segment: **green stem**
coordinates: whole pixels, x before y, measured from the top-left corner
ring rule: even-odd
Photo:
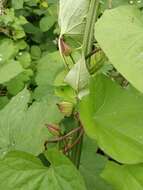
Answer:
[[[79,131],[75,134],[73,138],[73,142],[77,143],[76,144],[72,150],[71,155],[71,159],[73,163],[74,163],[77,168],[78,169],[79,169],[81,156],[82,150],[83,137],[84,133],[83,128],[81,128],[81,131]]]
[[[79,142],[77,146],[76,153],[78,156],[76,156],[75,162],[77,169],[79,169],[81,157],[82,150],[83,140],[83,135],[82,135]]]
[[[71,54],[69,55],[71,60],[73,64],[77,64],[76,63],[72,55]]]
[[[97,19],[98,15],[98,11],[100,3],[100,0],[91,0],[90,3],[89,10],[87,18],[87,22],[86,24],[84,37],[83,42],[83,52],[86,59],[87,57],[86,64],[89,71],[90,68],[90,55],[92,51],[92,49],[94,38],[94,29],[95,23]],[[74,140],[79,136],[81,137],[80,138],[79,141],[72,151],[71,155],[71,159],[78,169],[80,165],[81,153],[82,153],[83,135],[83,134],[80,136],[80,132],[79,132],[75,135]],[[83,126],[82,125],[80,121],[79,117],[77,114],[76,118],[79,124],[79,126]]]
[[[94,38],[94,28],[96,20],[97,20],[99,7],[100,5],[100,0],[91,0],[89,8],[89,11],[87,17],[87,22],[86,24],[84,37],[83,42],[83,52],[85,57],[92,51],[92,47]],[[90,61],[88,60],[86,61],[87,67],[88,71],[90,66]]]
[[[100,48],[96,48],[98,49],[95,49],[84,58],[87,59],[89,58],[96,53],[102,50]]]
[[[88,15],[87,18],[87,22],[86,24],[84,37],[83,42],[83,51],[84,55],[87,60],[86,61],[87,68],[90,72],[90,57],[92,50],[92,48],[94,40],[94,29],[95,23],[97,19],[98,15],[98,11],[100,3],[100,0],[91,0],[90,2]],[[81,155],[82,153],[83,135],[84,132],[82,131],[78,131],[74,136],[72,141],[75,142],[77,138],[78,140],[78,141],[75,147],[72,149],[70,158],[77,168],[79,168],[80,164]],[[78,120],[78,125],[81,126],[81,127],[83,131],[83,128],[78,115],[77,113],[76,118],[77,122]]]

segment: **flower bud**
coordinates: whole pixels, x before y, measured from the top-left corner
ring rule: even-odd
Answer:
[[[59,109],[61,112],[62,113],[66,116],[68,117],[72,114],[73,110],[73,104],[69,102],[61,102],[57,104]]]
[[[72,51],[69,45],[64,42],[63,38],[59,38],[59,48],[62,54],[62,55],[69,56],[72,52]]]
[[[60,134],[60,130],[58,125],[52,124],[48,124],[47,127],[50,133],[55,136],[59,136]]]

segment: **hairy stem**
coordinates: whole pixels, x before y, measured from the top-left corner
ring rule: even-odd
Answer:
[[[100,3],[100,0],[91,0],[90,2],[88,15],[87,17],[87,21],[85,29],[84,39],[83,40],[83,51],[86,61],[86,65],[88,70],[90,70],[90,58],[92,50],[92,48],[94,40],[94,26],[98,16],[98,11]],[[76,135],[75,133],[75,137],[74,140],[79,137],[80,137],[79,140],[77,144],[72,151],[71,155],[71,159],[78,169],[80,165],[80,162],[82,151],[83,138],[84,132],[82,135],[79,130]],[[80,127],[81,126],[83,129],[82,124],[79,118],[79,116],[77,113],[76,118],[78,122]]]

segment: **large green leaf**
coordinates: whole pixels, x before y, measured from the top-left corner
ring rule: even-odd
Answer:
[[[107,10],[99,20],[95,26],[95,36],[101,47],[111,62],[120,73],[131,83],[139,90],[143,93],[143,87],[142,83],[143,77],[143,46],[142,42],[143,38],[143,18],[142,14],[138,9],[133,6],[122,6],[111,10]]]
[[[131,2],[131,4],[129,0],[100,0],[101,4],[101,10],[104,11],[106,9],[111,8],[109,9],[114,8],[118,6],[124,5],[128,5],[130,3],[131,5],[136,3],[136,0],[132,0]]]
[[[143,96],[139,92],[132,88],[126,89],[122,88],[114,82],[103,75],[99,75],[92,79],[90,85],[90,94],[81,101],[80,106],[80,116],[87,134],[93,138],[96,139],[99,145],[105,152],[118,161],[124,163],[137,163],[143,161],[143,100]]]
[[[86,184],[88,190],[111,190],[111,188],[100,176],[100,174],[104,168],[107,160],[106,158],[102,156],[97,154],[97,144],[94,140],[90,139],[89,138],[85,136],[84,138],[82,150],[82,153],[80,167],[80,171],[83,176],[85,180]]]
[[[85,186],[82,178],[79,173],[69,160],[64,156],[56,150],[49,150],[45,155],[48,159],[51,164],[49,167],[44,166],[40,160],[32,155],[22,152],[10,152],[4,159],[0,161],[0,189],[9,190],[37,190],[35,189],[42,190],[85,190]]]
[[[113,162],[108,162],[108,163],[105,169],[102,174],[102,177],[109,183],[113,186],[115,190],[142,190],[143,188],[143,164],[133,165],[119,165]]]
[[[28,104],[30,100],[30,93],[25,89],[21,92],[10,101],[0,112],[0,156],[4,156],[3,155],[11,150],[20,150],[32,153],[36,155],[43,151],[44,149],[44,143],[47,139],[49,135],[48,130],[45,125],[47,123],[57,123],[62,117],[58,110],[58,108],[54,105],[57,103],[50,100],[48,103],[47,101],[37,102],[33,103],[29,108]]]
[[[50,15],[46,16],[44,16],[40,21],[40,30],[41,28],[42,32],[46,32],[47,31],[54,25],[56,21],[55,17],[54,17]]]
[[[61,28],[61,35],[68,34],[82,34],[84,30],[85,23],[85,19],[87,12],[88,8],[89,0],[74,0],[74,4],[73,1],[73,0],[60,0],[59,20],[59,24]]]

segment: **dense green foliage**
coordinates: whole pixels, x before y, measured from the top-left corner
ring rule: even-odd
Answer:
[[[143,190],[143,86],[142,82],[143,76],[143,2],[138,0],[26,0],[1,0],[0,5],[0,189],[9,190],[129,190]]]

